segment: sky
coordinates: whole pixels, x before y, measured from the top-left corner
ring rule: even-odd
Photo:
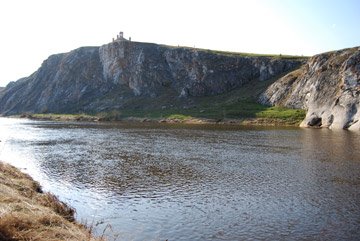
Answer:
[[[122,30],[125,38],[131,37],[133,41],[157,43],[236,52],[301,55],[310,56],[329,51],[352,47],[360,46],[360,0],[354,0],[180,0],[30,0],[1,0],[0,5],[0,86],[4,86],[8,83],[30,75],[40,67],[43,61],[53,54],[68,52],[82,46],[100,46],[109,42]]]

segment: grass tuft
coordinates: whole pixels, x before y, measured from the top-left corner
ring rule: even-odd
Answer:
[[[0,240],[8,240],[12,241],[23,240],[80,240],[88,241],[95,240],[103,240],[90,235],[83,225],[75,222],[74,217],[75,211],[64,203],[59,201],[57,197],[51,194],[39,192],[39,184],[33,181],[30,176],[21,172],[13,166],[0,162]]]
[[[191,117],[192,116],[188,116],[179,114],[174,114],[167,116],[167,119],[175,119],[184,121],[190,119]]]
[[[295,121],[300,122],[304,119],[306,115],[306,111],[302,109],[291,109],[281,106],[276,106],[272,107],[269,107],[266,109],[256,114],[257,118],[272,119],[281,119],[291,121]]]

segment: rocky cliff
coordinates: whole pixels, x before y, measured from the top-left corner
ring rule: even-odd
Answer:
[[[360,130],[360,100],[359,96],[360,92],[360,47],[321,54],[313,56],[305,65],[281,78],[270,86],[259,98],[260,102],[267,105],[281,105],[292,108],[300,108],[308,110],[305,120],[301,124],[302,127],[316,126],[323,127],[328,127],[334,129],[341,129]]]
[[[78,103],[90,97],[99,97],[107,93],[111,87],[108,83],[104,83],[103,78],[98,49],[97,47],[80,48],[69,53],[53,55],[43,62],[42,66],[30,76],[9,84],[0,94],[0,112],[6,114],[16,114],[28,111],[40,113],[50,110],[56,112],[63,111],[67,108],[71,108]]]
[[[104,78],[116,84],[124,85],[132,89],[135,95],[146,95],[155,96],[159,94],[159,86],[170,86],[175,89],[181,95],[200,96],[213,95],[223,93],[238,87],[245,83],[254,80],[262,81],[289,70],[293,68],[299,64],[300,60],[263,57],[254,57],[235,55],[226,55],[208,51],[184,48],[177,48],[162,46],[153,44],[137,43],[125,41],[122,41],[102,46],[99,51],[103,69]]]
[[[300,65],[303,59],[299,58],[288,58],[261,56],[251,56],[179,47],[171,47],[155,44],[124,41],[116,41],[99,47],[83,47],[67,53],[53,55],[43,62],[42,66],[30,76],[11,83],[0,92],[0,113],[7,115],[28,112],[40,113],[45,112],[97,112],[103,110],[129,108],[135,108],[133,103],[137,102],[136,108],[141,108],[137,97],[147,97],[145,105],[162,96],[172,94],[174,99],[213,95],[224,93],[239,87],[246,83],[253,81],[263,81],[293,69]]]

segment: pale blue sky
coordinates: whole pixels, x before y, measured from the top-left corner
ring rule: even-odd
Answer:
[[[311,55],[360,45],[360,1],[354,0],[202,0],[122,0],[5,0],[0,2],[0,20],[1,32],[0,44],[1,60],[0,86],[4,86],[9,82],[29,75],[38,69],[43,61],[51,54],[66,52],[82,46],[100,46],[109,42],[120,31],[124,31],[125,37],[131,36],[134,41],[151,42],[162,44],[187,46],[200,48],[254,53],[275,54]]]

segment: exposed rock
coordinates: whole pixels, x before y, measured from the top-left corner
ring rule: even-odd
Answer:
[[[171,92],[178,97],[185,98],[220,94],[239,87],[243,84],[252,81],[263,81],[285,72],[293,69],[301,63],[302,59],[297,58],[291,59],[287,58],[271,57],[248,56],[187,48],[178,48],[146,43],[142,43],[127,41],[116,41],[99,47],[83,47],[67,53],[50,56],[34,74],[10,84],[0,92],[0,113],[7,115],[26,112],[35,113],[50,112],[54,113],[83,111],[88,112],[97,112],[105,110],[120,109],[133,105],[133,108],[142,108],[142,103],[133,99],[137,97],[144,97],[155,98]],[[169,103],[159,103],[160,107]]]
[[[300,108],[308,110],[305,120],[301,124],[302,127],[318,126],[327,127],[334,129],[341,129],[360,130],[360,110],[360,101],[359,97],[360,91],[360,47],[315,55],[303,67],[288,74],[271,85],[259,98],[260,103],[270,105],[282,105],[291,108]]]
[[[160,86],[175,88],[179,96],[186,97],[187,95],[194,96],[198,96],[213,95],[225,92],[238,87],[245,83],[255,79],[261,81],[266,80],[278,74],[291,69],[298,65],[301,60],[285,60],[280,58],[250,57],[235,55],[228,56],[214,53],[209,51],[204,51],[193,49],[168,47],[154,44],[122,41],[105,45],[100,48],[100,58],[103,65],[103,73],[105,79],[114,83],[127,86],[132,89],[135,95],[161,95]]]
[[[19,80],[15,83],[10,84],[0,93],[0,112],[6,114],[18,114],[24,112],[31,112],[40,113],[50,110],[54,112],[60,112],[66,109],[71,109],[82,101],[90,97],[101,97],[111,89],[111,85],[104,83],[103,79],[102,70],[97,47],[83,47],[65,54],[59,54],[50,56],[35,73],[28,77]]]

